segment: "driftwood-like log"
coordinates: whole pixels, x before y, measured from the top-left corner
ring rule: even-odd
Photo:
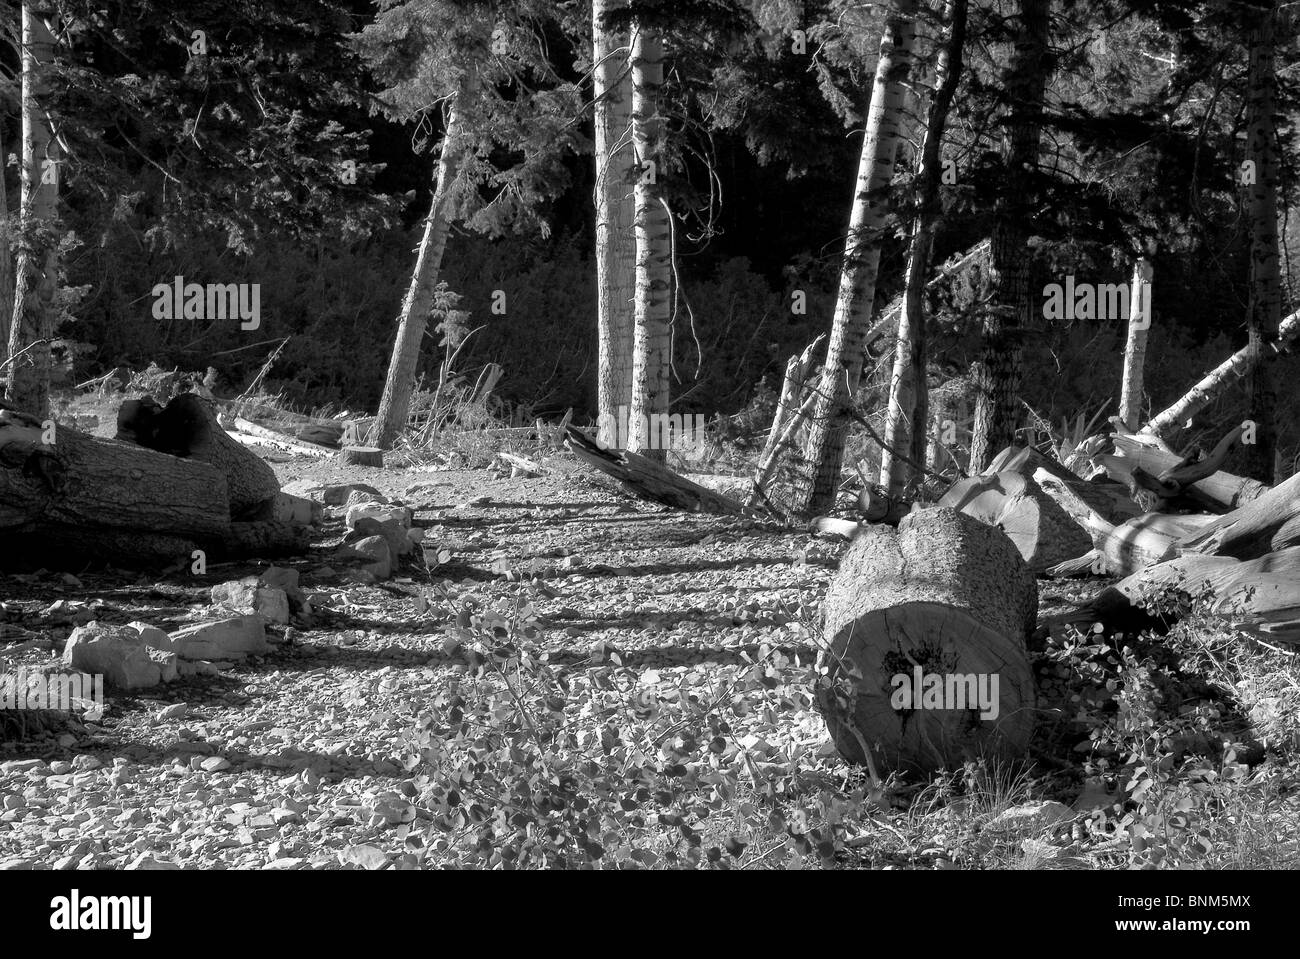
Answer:
[[[1148,437],[1135,437],[1116,434],[1111,437],[1117,454],[1097,456],[1097,461],[1110,478],[1131,487],[1136,485],[1133,472],[1140,469],[1146,476],[1157,478],[1186,464],[1178,455],[1147,442]],[[1179,494],[1203,508],[1219,513],[1228,512],[1262,495],[1270,488],[1257,481],[1218,470],[1210,475],[1180,483]]]
[[[740,502],[708,489],[682,477],[665,467],[630,451],[605,449],[574,427],[566,427],[566,447],[583,462],[617,479],[626,489],[641,498],[682,510],[733,515],[742,514],[744,507]]]
[[[1300,544],[1300,473],[1229,513],[1219,517],[1186,544],[1188,551],[1247,559]]]
[[[123,402],[119,409],[117,439],[176,457],[209,464],[221,472],[226,479],[231,518],[239,519],[255,513],[260,506],[279,492],[279,483],[272,468],[264,461],[228,435],[218,422],[213,408],[197,394],[189,393],[176,396],[163,408],[150,397]]]
[[[268,428],[243,418],[236,418],[234,422],[235,429],[242,433],[290,451],[321,458],[329,458],[338,455],[339,450],[304,441]]]
[[[1300,547],[1292,547],[1242,562],[1228,557],[1190,554],[1147,568],[1110,587],[1080,608],[1050,619],[1048,626],[1085,625],[1094,621],[1136,629],[1151,621],[1173,622],[1187,603],[1198,604],[1230,627],[1272,642],[1300,643]],[[1144,605],[1152,606],[1155,616],[1145,616],[1138,608]]]
[[[1010,446],[1000,452],[983,472],[984,476],[1012,470],[1030,478],[1039,470],[1045,471],[1070,488],[1087,506],[1110,522],[1117,524],[1142,513],[1140,506],[1135,503],[1121,484],[1113,482],[1097,482],[1083,479],[1061,463],[1045,455],[1033,447]]]
[[[1033,572],[1040,573],[1064,561],[1072,559],[1087,551],[1092,545],[1089,535],[1032,479],[1016,471],[1009,470],[991,475],[981,475],[956,481],[939,501],[938,506],[955,509],[988,525],[1000,528],[1012,541]]]
[[[925,772],[979,757],[1022,755],[1033,727],[1034,685],[1024,637],[1036,621],[1037,593],[1033,575],[1008,538],[999,531],[951,509],[927,509],[906,516],[897,527],[875,526],[864,529],[846,552],[826,598],[823,661],[829,668],[830,685],[818,688],[817,702],[839,751],[848,761]],[[970,700],[913,698],[909,709],[905,691],[921,695],[932,683],[930,676],[938,677],[945,694],[973,691],[965,676],[991,694],[996,676],[996,705],[984,713]],[[922,689],[914,689],[917,669],[922,673]]]
[[[29,531],[43,525],[56,526],[129,529],[152,534],[172,534],[184,537],[220,535],[231,523],[226,477],[215,467],[205,462],[183,459],[127,443],[92,437],[68,427],[56,427],[53,444],[43,444],[44,427],[28,415],[0,410],[0,530]]]
[[[1126,576],[1148,566],[1163,562],[1178,555],[1186,538],[1195,535],[1215,520],[1214,516],[1200,514],[1182,515],[1150,513],[1132,518],[1119,525],[1110,522],[1092,510],[1076,495],[1071,487],[1043,470],[1036,470],[1034,479],[1048,496],[1052,497],[1091,538],[1093,545],[1091,571]],[[1050,573],[1055,576],[1073,574],[1079,571],[1077,561],[1071,561],[1053,567]]]

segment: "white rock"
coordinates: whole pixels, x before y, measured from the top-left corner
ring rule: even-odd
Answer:
[[[345,519],[346,524],[349,529],[353,529],[360,518],[369,518],[382,522],[386,520],[395,520],[401,528],[406,529],[411,526],[412,512],[408,507],[377,503],[360,503],[348,508]]]
[[[252,614],[197,624],[172,632],[171,637],[177,653],[183,660],[223,660],[240,659],[249,654],[262,654],[269,652],[271,648],[266,639],[265,626],[260,614]]]
[[[1021,804],[1008,808],[993,819],[985,828],[994,831],[1012,830],[1038,832],[1049,828],[1057,823],[1074,818],[1075,814],[1067,805],[1056,801],[1048,800]]]
[[[131,626],[113,626],[93,622],[74,630],[68,638],[63,651],[63,662],[73,668],[87,673],[103,675],[105,683],[120,689],[129,690],[149,688],[162,682],[163,669],[150,655],[150,648],[138,629]],[[159,650],[160,654],[165,657],[170,653]]]

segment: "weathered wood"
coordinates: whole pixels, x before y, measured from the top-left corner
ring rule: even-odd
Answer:
[[[175,397],[163,408],[150,397],[123,402],[119,409],[117,439],[177,457],[210,464],[225,475],[231,516],[237,520],[256,512],[261,505],[279,492],[279,483],[270,465],[230,437],[218,422],[213,407],[198,394],[186,393]]]
[[[699,485],[633,452],[603,449],[592,439],[572,426],[566,429],[566,446],[581,461],[615,478],[628,490],[639,497],[671,507],[690,511],[737,515],[745,509],[740,502]]]
[[[339,455],[339,450],[302,441],[259,425],[243,418],[235,418],[235,428],[241,432],[264,440],[274,445],[278,445],[290,450],[319,458],[327,458]]]
[[[1256,557],[1300,543],[1300,473],[1229,513],[1218,518],[1187,543],[1187,551],[1246,559]]]
[[[1140,506],[1131,499],[1122,485],[1112,482],[1100,482],[1085,480],[1063,464],[1032,447],[1010,446],[1003,450],[993,459],[982,475],[990,475],[1005,471],[1014,471],[1031,478],[1037,470],[1043,470],[1064,483],[1093,510],[1112,523],[1118,523],[1142,513]]]
[[[226,477],[212,464],[172,456],[128,443],[91,437],[69,427],[57,427],[53,445],[42,444],[43,426],[22,414],[0,410],[0,529],[33,529],[40,525],[131,529],[145,532],[189,536],[219,535],[231,522]]]
[[[829,666],[828,685],[818,687],[817,702],[839,752],[852,763],[877,758],[885,768],[928,772],[981,756],[1022,755],[1033,727],[1034,683],[1023,637],[1036,624],[1037,594],[1033,575],[1009,539],[997,530],[950,509],[928,509],[905,516],[897,528],[874,526],[864,529],[849,548],[830,587],[824,607],[824,665]],[[977,708],[901,708],[899,676],[913,679],[917,665],[927,674],[997,676],[996,714],[982,718]]]
[[[1184,539],[1197,533],[1215,520],[1213,515],[1177,515],[1150,513],[1134,517],[1116,526],[1089,508],[1068,484],[1040,469],[1035,471],[1034,479],[1047,495],[1051,496],[1091,538],[1097,557],[1092,571],[1124,576],[1179,555]],[[1075,571],[1076,565],[1072,562],[1052,568],[1052,576]]]
[[[1132,487],[1134,470],[1140,469],[1149,476],[1158,477],[1184,463],[1178,455],[1146,442],[1147,437],[1138,437],[1115,434],[1111,436],[1117,454],[1097,456],[1097,461],[1111,479]],[[1262,495],[1269,487],[1255,480],[1220,471],[1181,485],[1180,494],[1200,506],[1215,512],[1228,512]]]
[[[376,447],[346,446],[338,453],[338,458],[344,465],[351,465],[373,467],[382,467],[384,463],[384,455],[382,450]]]
[[[1008,470],[996,474],[971,477],[954,483],[939,501],[938,506],[955,509],[986,524],[1003,530],[1035,573],[1045,572],[1048,568],[1086,552],[1091,546],[1090,537],[1067,513],[1030,478],[1019,472]]]
[[[1151,618],[1168,623],[1175,621],[1183,608],[1193,604],[1222,620],[1225,625],[1270,641],[1300,644],[1300,547],[1292,547],[1242,562],[1229,557],[1189,554],[1145,569],[1112,586],[1080,608],[1052,618],[1047,625],[1057,627],[1095,622],[1133,626],[1134,616],[1141,618],[1139,607],[1150,606],[1155,614]]]

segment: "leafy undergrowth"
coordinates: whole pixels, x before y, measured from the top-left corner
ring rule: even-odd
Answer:
[[[414,801],[431,812],[432,825],[407,837],[402,866],[469,866],[483,868],[788,868],[861,866],[919,868],[1201,868],[1293,866],[1300,857],[1295,770],[1248,738],[1250,705],[1266,704],[1279,728],[1294,729],[1295,696],[1279,715],[1276,686],[1241,697],[1251,679],[1280,674],[1267,654],[1245,654],[1239,638],[1206,639],[1205,624],[1193,622],[1166,637],[1108,641],[1095,634],[1075,634],[1041,654],[1048,697],[1065,706],[1040,737],[1057,757],[1017,767],[972,763],[920,785],[893,779],[878,786],[838,759],[829,744],[774,749],[764,738],[790,717],[812,711],[819,667],[766,646],[737,666],[685,672],[676,683],[652,682],[607,645],[580,664],[554,662],[529,601],[525,583],[510,598],[441,594],[449,619],[443,649],[467,660],[421,715],[406,744]],[[1078,793],[1079,780],[1112,793],[1058,821],[1003,825],[998,815],[1031,799]]]

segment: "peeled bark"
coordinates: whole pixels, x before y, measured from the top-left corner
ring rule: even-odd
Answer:
[[[949,509],[930,509],[908,515],[897,527],[877,526],[863,530],[848,549],[831,584],[824,607],[824,663],[829,666],[828,685],[818,687],[817,702],[840,754],[853,763],[877,760],[876,766],[928,773],[940,768],[957,768],[965,760],[999,755],[1012,758],[1023,754],[1033,727],[1035,692],[1024,636],[1036,625],[1037,593],[1033,576],[1010,541],[999,531]],[[968,674],[997,677],[997,715],[982,719],[978,710],[954,708],[896,708],[899,676],[912,677],[917,666],[926,674]]]
[[[634,230],[635,159],[630,139],[632,90],[628,51],[619,49],[626,46],[629,39],[605,29],[602,20],[609,11],[627,7],[627,0],[592,0],[594,70],[596,254],[598,297],[598,410],[601,426],[600,441],[612,447],[620,407],[631,408],[636,252]]]
[[[371,437],[376,446],[387,450],[406,427],[427,320],[433,305],[444,251],[451,223],[451,203],[454,181],[462,159],[464,113],[476,87],[476,78],[471,74],[464,79],[451,108],[449,120],[441,147],[437,185],[426,221],[411,282],[406,295],[380,404]]]
[[[790,509],[796,515],[809,516],[826,510],[833,504],[842,466],[849,421],[845,414],[856,392],[862,372],[865,338],[870,329],[882,240],[890,207],[889,193],[899,143],[905,87],[912,62],[916,8],[915,0],[898,0],[886,18],[858,170],[856,187],[828,351],[811,416],[810,430]]]
[[[56,226],[60,156],[58,142],[52,135],[43,103],[49,91],[45,74],[53,60],[53,39],[44,18],[25,2],[22,13],[22,111],[23,123],[21,223],[12,322],[8,338],[9,380],[6,398],[11,405],[43,419],[49,414],[50,341],[54,335],[56,312],[54,304],[58,267]]]
[[[665,125],[659,102],[663,80],[663,42],[657,31],[639,23],[635,26],[632,50],[633,135],[638,175],[634,192],[636,257],[631,410],[628,418],[632,426],[630,449],[653,461],[663,463],[667,452],[656,440],[652,424],[669,410],[670,327],[671,229],[669,213],[663,202],[662,178],[665,174],[663,144]]]
[[[1005,83],[1005,94],[1010,101],[1008,131],[1003,144],[1003,184],[994,208],[988,304],[983,317],[984,346],[971,374],[977,388],[971,455],[971,470],[983,469],[995,452],[1013,443],[1020,415],[1019,396],[1023,335],[1035,327],[1034,300],[1029,289],[1030,271],[1028,240],[1039,151],[1042,107],[1051,63],[1049,52],[1050,0],[1020,0],[1019,29]]]
[[[1151,289],[1152,269],[1149,260],[1139,259],[1135,265],[1130,292],[1130,312],[1121,383],[1121,394],[1118,418],[1130,431],[1139,428],[1143,397],[1143,387],[1146,346],[1151,319]]]
[[[1150,444],[1141,436],[1129,437],[1116,434],[1111,437],[1118,455],[1102,455],[1095,458],[1111,479],[1132,485],[1135,471],[1140,469],[1147,475],[1158,478],[1177,468],[1182,461],[1178,455]],[[1216,512],[1230,511],[1259,497],[1270,488],[1255,480],[1217,470],[1210,475],[1179,486],[1179,495],[1203,507]]]
[[[923,295],[937,219],[941,166],[940,150],[949,112],[960,77],[968,0],[951,0],[947,3],[948,39],[937,55],[936,69],[937,89],[928,108],[915,194],[917,204],[906,271],[904,302],[899,322],[881,455],[880,484],[892,495],[900,494],[908,481],[907,458],[918,464],[925,462],[925,427],[927,420],[926,361],[926,323]]]

